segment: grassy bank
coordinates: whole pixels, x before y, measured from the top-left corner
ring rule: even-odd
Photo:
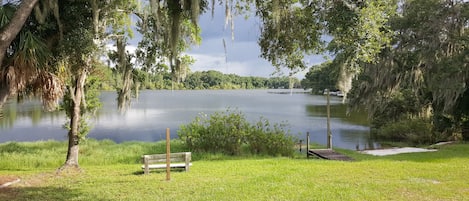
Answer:
[[[233,158],[214,155],[196,156],[190,172],[172,172],[171,181],[165,181],[166,175],[162,173],[153,173],[149,175],[143,175],[138,163],[140,155],[147,153],[164,153],[163,143],[151,143],[133,142],[118,144],[108,141],[89,141],[82,146],[81,164],[84,171],[80,174],[56,175],[55,170],[62,163],[65,156],[65,144],[61,142],[21,143],[0,144],[0,176],[18,176],[22,181],[8,188],[0,189],[0,200],[463,200],[469,198],[469,144],[461,144],[442,146],[438,152],[416,153],[382,157],[376,157],[343,150],[342,152],[358,160],[354,162],[325,161],[298,156],[294,158],[249,157],[241,158]],[[177,142],[173,142],[173,151],[183,151],[183,146]]]

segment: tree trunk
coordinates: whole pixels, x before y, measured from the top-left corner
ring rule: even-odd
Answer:
[[[128,66],[125,69],[125,71],[123,77],[123,86],[121,90],[118,95],[119,95],[118,100],[119,104],[119,111],[124,112],[129,108],[130,104],[131,95],[132,79],[132,68]]]
[[[80,129],[81,109],[82,100],[84,95],[84,87],[87,75],[86,70],[82,69],[75,81],[76,82],[75,87],[70,87],[70,90],[72,102],[72,107],[70,108],[71,112],[70,125],[70,130],[68,134],[69,141],[68,146],[68,151],[65,163],[59,170],[63,170],[71,167],[74,168],[79,168],[79,163],[78,159],[79,153],[79,144],[80,138],[79,133]]]
[[[3,60],[5,57],[6,52],[11,43],[16,37],[22,28],[26,20],[30,16],[31,12],[38,0],[23,0],[21,4],[19,5],[18,9],[13,16],[10,22],[5,26],[0,28],[0,73],[3,68]],[[10,94],[9,86],[6,82],[5,77],[0,77],[0,109],[8,98]]]
[[[120,73],[122,73],[123,84],[121,89],[118,92],[118,109],[121,113],[125,113],[125,111],[129,108],[130,104],[131,95],[132,81],[132,67],[129,63],[126,52],[125,51],[125,42],[122,38],[118,38],[120,39],[117,39],[117,50],[119,59],[118,60],[119,64],[117,69],[119,69]]]

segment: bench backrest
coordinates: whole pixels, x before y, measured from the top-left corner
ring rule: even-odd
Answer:
[[[150,155],[143,155],[142,160],[143,163],[146,164],[165,163],[166,163],[166,154],[154,154]],[[170,158],[171,162],[179,162],[183,161],[184,162],[190,162],[191,160],[191,152],[181,152],[179,153],[172,153],[170,154]]]

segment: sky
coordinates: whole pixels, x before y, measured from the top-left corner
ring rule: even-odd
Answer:
[[[200,71],[215,70],[227,74],[236,74],[242,76],[252,76],[267,77],[289,75],[289,69],[283,69],[281,73],[276,72],[275,68],[267,61],[260,57],[260,48],[257,43],[260,33],[260,19],[253,15],[246,19],[245,16],[236,16],[234,19],[234,40],[232,40],[230,25],[225,28],[225,10],[224,5],[218,5],[215,9],[213,19],[209,8],[199,19],[199,25],[201,29],[201,34],[202,40],[201,44],[192,46],[189,50],[184,53],[193,57],[196,61],[191,67],[192,72]],[[316,55],[307,57],[307,62],[309,66],[324,62],[323,56]],[[137,42],[142,38],[138,33],[127,48],[131,53],[135,50]],[[302,80],[308,69],[297,73],[294,76]],[[224,50],[223,40],[226,44],[226,55]]]
[[[227,74],[231,73],[243,76],[250,76],[271,77],[276,71],[274,67],[267,61],[260,57],[260,48],[257,43],[260,33],[260,19],[255,16],[251,16],[247,19],[243,16],[237,16],[234,20],[234,39],[232,41],[230,25],[225,28],[225,10],[223,6],[219,6],[215,8],[215,16],[212,18],[210,10],[200,17],[199,22],[201,29],[202,42],[200,46],[194,46],[186,53],[196,59],[195,63],[191,68],[192,72],[197,71],[216,70]],[[308,57],[308,62],[310,65],[322,63],[324,60],[322,56],[317,55]],[[305,70],[294,75],[296,77],[300,79],[304,78],[304,74],[309,70]],[[283,69],[281,74],[275,74],[274,76],[289,74],[289,70]],[[224,39],[226,43],[226,60],[225,57],[225,52],[223,44]]]
[[[231,30],[229,26],[225,28],[225,20],[224,7],[216,8],[214,17],[212,18],[210,11],[201,16],[199,20],[201,31],[202,42],[200,46],[194,46],[187,53],[196,59],[195,63],[192,67],[192,71],[218,70],[224,73],[232,73],[244,76],[256,76],[267,77],[271,75],[275,70],[270,63],[259,57],[260,53],[260,48],[257,44],[257,39],[260,34],[260,22],[258,18],[252,16],[246,20],[243,16],[239,16],[234,19],[234,41],[231,37]],[[226,58],[223,42],[224,40],[226,44]]]

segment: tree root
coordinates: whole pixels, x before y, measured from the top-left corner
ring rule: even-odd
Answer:
[[[78,164],[65,164],[63,165],[57,169],[56,174],[61,175],[78,174],[82,173],[83,171],[79,166]]]

